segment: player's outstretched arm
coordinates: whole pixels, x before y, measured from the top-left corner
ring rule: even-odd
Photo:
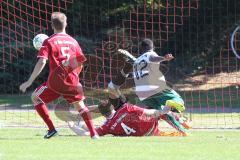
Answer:
[[[131,53],[126,50],[122,49],[118,49],[118,52],[125,56],[125,57],[127,61],[132,61],[133,63],[136,59],[136,57],[134,57]]]
[[[164,57],[160,56],[150,56],[149,60],[152,62],[158,62],[169,61],[175,58],[171,55],[173,54],[166,54]]]
[[[158,118],[162,115],[169,113],[171,108],[169,107],[164,107],[164,109],[163,110],[149,109],[144,109],[144,114],[146,114],[148,116],[152,116],[156,118]]]
[[[78,125],[77,125],[73,122],[71,121],[69,121],[67,122],[70,129],[79,136],[89,136],[90,134],[90,133],[87,127],[84,123],[78,123]],[[107,134],[108,134],[108,130],[105,125],[103,125],[100,127],[95,128],[97,133],[98,133],[99,136],[103,136]]]
[[[68,124],[69,127],[76,135],[81,136],[89,136],[90,135],[90,131],[89,133],[87,126],[85,129],[83,126],[79,126],[74,123],[73,121],[69,121]]]
[[[37,62],[33,71],[29,79],[25,82],[20,85],[19,89],[23,92],[25,92],[28,87],[31,86],[31,85],[35,79],[36,79],[43,69],[45,67],[46,63],[47,60],[44,58],[39,58],[38,62]]]

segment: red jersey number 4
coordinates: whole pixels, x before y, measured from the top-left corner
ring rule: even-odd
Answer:
[[[121,125],[121,126],[126,134],[129,135],[132,133],[136,133],[136,131],[132,128],[131,128],[122,122]]]

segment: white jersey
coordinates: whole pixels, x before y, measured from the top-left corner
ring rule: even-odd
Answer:
[[[135,91],[137,95],[141,101],[155,94],[160,93],[167,89],[171,89],[167,86],[166,81],[164,76],[162,73],[159,68],[160,62],[150,62],[149,57],[151,56],[149,55],[158,56],[154,51],[148,51],[136,59],[133,66],[133,73],[135,85]]]

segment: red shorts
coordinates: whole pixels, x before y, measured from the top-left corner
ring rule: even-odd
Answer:
[[[67,103],[72,103],[80,101],[84,99],[85,98],[83,94],[69,95],[64,95],[56,92],[48,87],[46,82],[45,82],[36,89],[33,93],[32,100],[33,98],[33,103],[36,105],[40,103],[49,103],[55,100],[61,96],[62,96],[69,102]]]

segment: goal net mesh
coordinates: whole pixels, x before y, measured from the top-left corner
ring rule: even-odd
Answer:
[[[186,106],[185,114],[193,122],[193,128],[240,128],[240,103],[239,90],[240,80],[239,61],[233,54],[229,44],[230,35],[239,21],[240,15],[237,11],[238,1],[223,1],[219,2],[212,0],[108,0],[48,0],[43,1],[11,0],[0,1],[0,110],[0,123],[9,126],[43,126],[43,123],[35,112],[30,97],[33,90],[47,79],[48,71],[47,66],[25,95],[19,92],[19,85],[29,77],[36,62],[37,51],[33,48],[32,39],[36,34],[41,33],[49,35],[53,34],[50,22],[51,13],[57,11],[64,12],[68,18],[67,32],[77,40],[82,48],[87,58],[83,71],[80,76],[86,97],[85,103],[90,106],[98,103],[100,99],[107,98],[107,84],[125,64],[116,52],[120,48],[127,50],[137,57],[139,56],[139,44],[142,38],[149,38],[153,40],[156,52],[161,56],[171,52],[175,58],[172,62],[164,63],[160,66],[168,82],[184,99]],[[139,102],[127,80],[123,87],[123,91],[129,98],[130,102],[135,103]],[[61,112],[61,108],[55,108],[57,103],[61,103],[65,101],[61,99],[49,104],[49,110]],[[51,112],[55,123],[60,126],[65,124],[56,112]],[[77,115],[67,108],[69,112],[68,116]]]

